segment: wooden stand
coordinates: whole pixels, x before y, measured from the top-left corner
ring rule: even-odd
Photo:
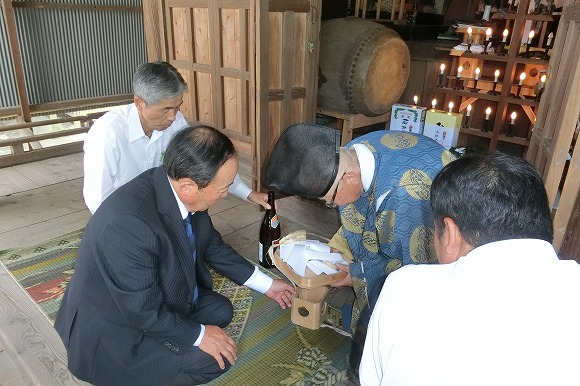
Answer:
[[[387,113],[374,117],[369,117],[362,114],[352,114],[340,112],[323,108],[317,108],[317,113],[337,118],[339,121],[338,127],[334,127],[341,131],[341,146],[345,145],[352,140],[353,134],[353,130],[359,128],[371,125],[390,121],[390,109]]]

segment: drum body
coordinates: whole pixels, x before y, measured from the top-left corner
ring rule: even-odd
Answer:
[[[319,61],[320,65],[319,78],[318,103],[319,107],[347,113],[359,113],[368,116],[376,116],[388,112],[393,104],[398,101],[404,90],[409,76],[410,58],[408,47],[396,32],[375,22],[358,18],[324,20],[321,25],[320,52]]]

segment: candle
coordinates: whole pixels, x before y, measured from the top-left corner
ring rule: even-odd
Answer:
[[[491,107],[488,107],[485,111],[485,119],[488,120],[490,116],[491,112]]]
[[[491,38],[492,32],[491,28],[487,28],[486,33],[486,40],[490,40]]]
[[[504,42],[505,44],[508,35],[509,33],[508,29],[505,29],[502,34],[503,36],[502,42]]]
[[[531,44],[532,42],[532,40],[534,36],[534,32],[532,29],[529,33],[528,38],[528,44]]]
[[[472,36],[472,27],[468,27],[467,31],[468,33],[468,37],[471,38]]]
[[[457,70],[457,78],[459,79],[461,77],[461,73],[463,69],[462,65],[461,67],[460,65]]]
[[[467,106],[466,117],[469,117],[471,113],[472,107],[472,105],[470,104]]]
[[[495,75],[494,82],[498,82],[498,80],[500,72],[499,70],[496,70],[494,74]]]
[[[478,80],[479,79],[480,69],[478,66],[475,71],[475,80]]]
[[[448,105],[449,109],[450,114],[451,113],[454,106],[454,104],[451,100],[451,103],[450,101]]]
[[[515,124],[515,120],[517,115],[515,111],[511,113],[511,122],[510,122],[512,125]]]
[[[553,32],[550,32],[549,36],[548,34],[547,46],[550,46],[553,38]]]
[[[440,72],[442,76],[444,73],[445,68],[445,64],[443,62],[440,66]]]
[[[519,79],[519,85],[521,86],[523,82],[523,81],[526,77],[526,76],[525,72],[522,72],[519,77],[520,81]]]
[[[413,98],[414,104],[417,105],[418,103],[418,97],[416,94]]]
[[[545,74],[541,76],[540,80],[541,84],[540,83],[541,88],[543,88],[547,77]]]
[[[434,98],[431,103],[432,105],[432,109],[434,110],[436,106],[437,102],[436,98],[435,100]]]

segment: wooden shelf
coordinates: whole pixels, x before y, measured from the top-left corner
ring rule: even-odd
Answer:
[[[448,87],[432,87],[431,92],[440,98],[443,93],[445,97],[439,104],[447,105],[451,100],[457,105],[459,99],[459,111],[463,112],[467,105],[472,104],[474,111],[473,124],[477,125],[481,124],[483,108],[491,107],[494,117],[491,123],[492,131],[482,132],[479,127],[462,128],[458,146],[468,143],[469,136],[489,139],[489,150],[497,149],[498,144],[502,144],[502,151],[507,143],[514,146],[507,146],[510,151],[521,152],[522,157],[530,143],[529,139],[522,137],[509,137],[505,134],[506,118],[513,112],[517,112],[516,124],[520,128],[519,135],[529,132],[536,119],[536,114],[539,104],[532,95],[542,73],[547,71],[550,63],[549,59],[521,57],[519,53],[524,51],[527,38],[524,34],[528,21],[532,21],[532,29],[536,29],[536,44],[545,45],[547,26],[557,18],[553,15],[531,15],[526,13],[531,0],[521,0],[516,12],[496,13],[492,16],[494,20],[505,20],[505,27],[509,29],[511,36],[504,49],[507,55],[498,55],[494,53],[467,53],[463,50],[450,49],[451,64],[446,77]],[[491,95],[487,93],[492,87],[493,83],[490,71],[495,67],[500,70],[501,76],[496,87],[497,95]],[[462,78],[464,89],[452,89],[457,80],[456,76],[459,65],[465,66]],[[474,82],[474,70],[476,66],[482,69],[477,85],[480,92],[470,92]],[[522,71],[527,75],[522,86],[519,86],[519,76]],[[531,46],[530,51],[545,52],[545,48]],[[516,97],[517,89],[525,98]],[[499,30],[494,34],[497,40]],[[467,67],[465,61],[471,65]]]
[[[521,16],[519,12],[517,13],[501,13],[497,12],[492,15],[492,19],[497,20],[517,20]],[[538,15],[530,14],[525,14],[525,20],[540,21],[547,22],[554,21],[554,17],[551,15],[546,15],[542,14]]]

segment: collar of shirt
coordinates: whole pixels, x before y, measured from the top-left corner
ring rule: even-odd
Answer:
[[[130,107],[128,116],[129,134],[129,142],[133,142],[142,138],[145,138],[153,142],[159,138],[163,135],[163,131],[155,130],[152,132],[151,139],[146,136],[140,120],[138,111],[134,102]]]
[[[361,172],[361,180],[363,188],[365,192],[370,188],[373,178],[375,170],[375,160],[373,155],[371,151],[365,145],[361,144],[355,144],[351,146],[355,150],[358,159]]]
[[[167,177],[169,183],[173,193],[179,209],[181,214],[181,218],[184,220],[190,213],[183,202],[180,200],[173,186],[169,177]]]

